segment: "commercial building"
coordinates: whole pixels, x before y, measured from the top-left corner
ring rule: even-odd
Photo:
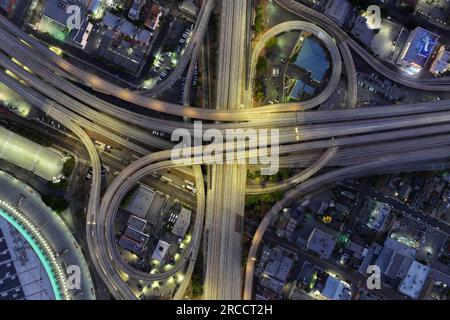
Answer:
[[[182,207],[174,225],[171,232],[181,238],[184,238],[189,227],[191,219],[192,211],[186,208]]]
[[[292,267],[294,263],[294,262],[291,258],[284,256],[281,261],[279,260],[271,260],[267,265],[265,270],[263,274],[264,276],[268,276],[272,278],[276,279],[284,283],[286,282],[287,278]]]
[[[418,27],[411,32],[405,45],[398,59],[397,64],[405,68],[409,73],[413,74],[418,72],[422,70],[426,65],[436,48],[438,42],[439,36],[433,33],[432,33],[421,27]]]
[[[43,17],[64,28],[72,29],[72,26],[69,25],[70,18],[73,14],[73,12],[67,9],[71,6],[76,4],[80,9],[81,16],[83,16],[86,6],[86,1],[82,0],[48,0],[46,4],[42,13]]]
[[[413,261],[405,277],[401,283],[398,290],[400,292],[413,299],[417,299],[424,285],[430,271],[430,267],[422,264],[416,261]]]
[[[0,9],[4,10],[7,14],[7,15],[11,15],[15,9],[17,0],[0,0]]]
[[[160,262],[162,262],[165,258],[170,247],[170,244],[164,241],[160,240],[159,241],[152,255],[152,260],[156,260]]]
[[[351,291],[350,286],[346,283],[333,276],[329,275],[325,283],[325,285],[321,293],[325,298],[332,300],[350,300],[351,298]]]
[[[381,231],[385,228],[387,220],[389,216],[391,211],[391,207],[386,203],[376,201],[370,198],[368,202],[368,206],[369,216],[366,225],[369,228],[377,231]]]
[[[328,1],[325,7],[325,14],[338,24],[340,26],[342,26],[347,18],[349,14],[352,7],[351,7],[350,3],[346,0],[328,0]]]
[[[395,286],[404,278],[413,262],[417,252],[417,250],[390,237],[388,237],[384,244],[383,248],[378,256],[375,264],[379,267],[382,273],[382,280],[391,286]]]
[[[93,28],[93,24],[87,19],[85,19],[81,25],[81,27],[78,31],[73,40],[73,42],[79,46],[84,50],[86,46],[90,35]]]
[[[131,228],[140,232],[143,232],[147,224],[147,221],[136,216],[132,215],[131,215],[128,221],[127,225]]]
[[[305,93],[309,95],[313,95],[315,92],[315,88],[306,84],[302,81],[297,79],[289,94],[289,98],[296,100],[300,99]]]
[[[322,258],[329,259],[336,245],[336,241],[335,237],[316,228],[311,232],[309,237],[307,245],[307,249],[312,251],[318,254]]]
[[[133,20],[137,20],[139,18],[140,14],[141,11],[145,3],[145,1],[143,0],[134,0],[128,15],[129,18]]]
[[[445,46],[441,46],[438,50],[438,52],[434,61],[430,69],[430,72],[436,75],[438,75],[450,70],[450,51],[448,50],[447,50]]]
[[[145,23],[145,26],[149,28],[150,30],[154,31],[158,28],[162,14],[163,16],[162,11],[159,5],[155,3],[153,3],[150,9],[150,11]]]
[[[357,17],[353,26],[351,30],[351,34],[363,44],[369,48],[374,37],[374,31],[368,27],[367,20],[367,18],[362,16],[357,16]]]
[[[119,246],[131,252],[136,254],[140,254],[141,253],[143,249],[143,245],[137,241],[134,240],[125,236],[122,236],[119,240]]]
[[[133,197],[131,201],[126,208],[126,210],[138,217],[145,218],[155,196],[155,192],[147,186],[140,184]]]
[[[123,248],[136,254],[140,254],[145,247],[149,239],[149,235],[144,233],[145,228],[147,225],[147,221],[134,215],[131,215],[128,220],[126,229],[124,233],[119,240],[119,245],[123,247]]]
[[[318,83],[322,82],[326,73],[330,66],[330,61],[326,51],[321,45],[319,41],[313,38],[306,38],[303,42],[294,64],[299,67],[309,72],[311,80],[312,80]]]
[[[127,227],[125,233],[125,235],[126,237],[136,241],[143,247],[145,246],[149,238],[149,236],[148,235],[144,233],[134,229],[130,227]]]
[[[55,299],[49,277],[46,274],[45,269],[37,255],[24,237],[10,224],[0,216],[0,300],[51,300]]]

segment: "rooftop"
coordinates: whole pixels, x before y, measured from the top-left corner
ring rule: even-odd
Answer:
[[[80,0],[48,0],[44,7],[43,14],[46,17],[63,26],[68,27],[67,23],[68,23],[69,19],[73,12],[67,12],[67,8],[72,5],[78,5],[82,11],[85,7],[86,1]]]
[[[325,14],[335,21],[338,25],[342,26],[344,23],[352,7],[351,7],[350,3],[346,0],[328,0],[328,1],[325,7]]]
[[[351,296],[351,293],[349,285],[344,282],[333,276],[328,276],[324,287],[321,293],[323,296],[331,300],[350,300]]]
[[[416,27],[410,34],[406,44],[399,59],[399,64],[409,67],[411,66],[417,69],[417,68],[422,69],[426,64],[429,58],[433,52],[438,42],[439,36],[421,27]]]
[[[305,69],[311,73],[311,78],[317,82],[321,82],[326,73],[330,66],[330,63],[327,54],[325,50],[316,39],[307,38],[305,39],[297,56],[295,63],[298,67]]]
[[[172,233],[183,239],[186,234],[187,230],[190,224],[191,218],[191,214],[192,214],[191,210],[185,209],[187,208],[182,207],[180,213],[179,213],[176,221],[172,229]]]
[[[369,217],[366,225],[370,228],[375,230],[380,231],[385,227],[387,219],[389,216],[392,208],[388,204],[370,199],[368,204],[369,208]]]
[[[141,218],[145,217],[150,207],[152,202],[155,195],[155,192],[149,188],[143,185],[139,185],[139,186],[132,199],[128,206],[127,206],[126,210],[137,216]]]
[[[308,240],[307,247],[310,250],[318,254],[322,257],[329,258],[334,250],[336,243],[335,238],[331,235],[320,230],[316,228],[311,232]]]
[[[402,293],[413,299],[417,299],[428,276],[430,269],[431,268],[416,261],[414,261],[411,265],[406,276],[400,285],[399,290]]]

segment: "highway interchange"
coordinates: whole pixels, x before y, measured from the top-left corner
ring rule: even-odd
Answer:
[[[186,268],[189,272],[175,296],[182,299],[202,240],[206,242],[205,298],[214,299],[241,299],[241,243],[238,220],[242,219],[245,193],[253,194],[293,188],[267,214],[254,237],[247,264],[243,297],[247,299],[252,297],[253,268],[262,236],[273,217],[293,199],[320,186],[342,178],[387,170],[412,170],[433,160],[444,161],[450,154],[449,140],[450,128],[450,101],[445,101],[355,109],[357,92],[352,50],[387,78],[412,88],[435,91],[450,91],[450,80],[446,78],[410,79],[386,67],[360,46],[328,18],[292,0],[276,0],[280,5],[312,23],[293,21],[283,23],[267,31],[258,39],[249,58],[244,55],[248,23],[238,14],[247,11],[248,1],[233,0],[233,5],[222,5],[223,18],[221,22],[217,103],[215,109],[201,109],[173,104],[150,98],[176,83],[191,60],[190,73],[203,39],[214,1],[204,1],[194,32],[182,59],[168,80],[155,89],[147,92],[132,92],[80,69],[60,57],[0,16],[0,65],[15,74],[21,82],[1,71],[0,81],[17,92],[26,100],[62,124],[79,138],[87,150],[93,170],[93,175],[88,207],[86,229],[89,250],[95,267],[116,299],[136,299],[139,295],[127,283],[129,277],[149,284],[168,279]],[[192,130],[192,123],[140,115],[103,100],[74,84],[70,79],[76,79],[93,89],[155,112],[182,117],[217,122],[205,124],[205,128],[278,128],[280,132],[280,165],[304,168],[299,174],[279,184],[265,187],[246,187],[246,165],[211,166],[209,170],[211,184],[203,188],[202,147],[193,150],[194,173],[198,192],[196,214],[192,239],[179,261],[166,273],[148,274],[132,268],[123,259],[117,248],[114,233],[114,223],[119,204],[127,192],[141,179],[155,171],[177,167],[171,160],[171,142],[149,134],[149,129],[169,133],[180,127]],[[332,73],[327,87],[317,97],[302,103],[282,104],[251,108],[251,97],[256,61],[265,43],[273,36],[293,30],[309,31],[319,37],[328,49],[332,60]],[[86,133],[86,128],[127,148],[141,157],[120,172],[101,199],[101,161],[92,140]],[[350,109],[331,111],[307,111],[326,101],[337,87],[343,66],[346,70],[348,85],[347,104]],[[242,158],[252,158],[257,150],[245,151],[246,146],[242,145],[237,154]],[[314,177],[325,165],[334,169]],[[244,63],[250,61],[249,75],[245,74]],[[246,78],[251,86],[244,90]],[[29,70],[14,62],[13,57]]]

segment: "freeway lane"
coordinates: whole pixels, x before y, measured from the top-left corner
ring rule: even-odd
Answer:
[[[243,110],[239,108],[233,111],[225,110],[202,110],[197,108],[185,107],[142,96],[116,85],[78,68],[71,64],[41,45],[35,44],[36,40],[31,37],[13,25],[4,17],[0,16],[1,33],[10,32],[15,36],[33,43],[33,48],[21,43],[23,49],[29,51],[32,57],[37,56],[41,54],[42,58],[51,60],[62,69],[70,73],[83,80],[85,85],[88,85],[98,91],[103,92],[145,108],[156,111],[190,118],[208,120],[229,121],[252,120],[250,114],[259,113],[257,114],[267,113],[304,110],[316,106],[317,100],[321,100],[330,92],[331,86],[312,101],[307,101],[300,104],[289,104],[287,109],[285,104],[265,106],[257,109]],[[337,62],[332,61],[333,65],[340,66],[340,57],[337,48],[331,58],[339,59]],[[286,28],[286,30],[291,30],[292,26],[288,23],[282,27],[275,27],[278,32],[282,32],[282,28]],[[325,31],[317,35],[321,38],[327,38]],[[329,45],[336,49],[335,44],[328,40]],[[334,79],[340,75],[332,74],[331,78]],[[55,69],[53,64],[47,64],[48,67]],[[312,24],[310,28],[317,30]],[[8,42],[13,43],[12,38]],[[337,67],[335,71],[341,71]],[[32,48],[36,51],[30,52]]]
[[[192,127],[192,124],[187,124],[145,117],[133,113],[105,102],[91,95],[89,95],[83,90],[73,85],[68,82],[64,82],[60,77],[47,71],[44,79],[50,79],[51,83],[55,85],[65,92],[71,92],[72,97],[82,100],[85,104],[98,109],[111,115],[133,123],[145,128],[151,128],[166,132],[170,132],[179,127]],[[220,124],[214,125],[205,124],[205,129],[214,126],[218,128],[233,127],[241,126],[242,127],[265,127],[278,124],[288,125],[294,123],[294,121],[298,123],[318,121],[323,121],[321,117],[326,117],[327,121],[337,121],[344,115],[349,118],[358,116],[363,117],[366,112],[372,117],[380,117],[387,113],[399,112],[402,108],[398,106],[394,108],[365,108],[352,115],[346,110],[326,112],[296,113],[294,118],[290,113],[285,115],[279,114],[275,116],[268,114],[262,114],[258,116],[258,120],[252,122],[237,124],[228,124],[222,127]],[[22,51],[31,49],[22,43],[9,38],[6,47],[18,45]],[[41,68],[40,73],[43,67],[35,64],[34,59],[27,58],[22,61],[25,65],[29,65],[30,69],[37,69]],[[284,109],[288,112],[296,109],[295,105],[292,109],[288,104]],[[433,102],[430,107],[444,103],[442,102]],[[416,108],[414,105],[404,107],[412,110]],[[261,109],[255,109],[259,112]],[[352,88],[353,84],[348,87]],[[349,94],[350,98],[353,95]]]
[[[319,99],[302,104],[292,104],[280,106],[268,106],[252,110],[232,110],[228,109],[245,107],[250,96],[239,92],[243,86],[242,72],[230,72],[230,70],[241,70],[245,59],[238,43],[242,41],[241,36],[246,27],[236,20],[245,3],[234,2],[223,10],[230,13],[224,17],[221,38],[223,49],[219,52],[222,69],[219,76],[221,86],[219,107],[227,110],[206,112],[193,108],[185,108],[144,97],[123,89],[113,92],[123,99],[154,110],[188,117],[224,121],[250,121],[244,124],[234,123],[229,126],[282,126],[281,139],[285,144],[311,140],[310,142],[282,146],[282,153],[293,153],[297,147],[309,152],[308,146],[322,152],[320,145],[325,143],[329,147],[338,146],[335,141],[352,146],[358,143],[366,145],[341,150],[330,160],[336,149],[332,148],[307,171],[311,175],[327,163],[361,161],[375,155],[382,158],[386,166],[391,165],[389,153],[396,152],[397,160],[405,158],[412,162],[438,159],[448,155],[446,136],[434,137],[430,136],[422,141],[427,148],[427,154],[419,153],[419,137],[423,136],[425,129],[438,128],[443,131],[450,121],[449,102],[442,102],[419,106],[394,107],[392,111],[386,108],[366,110],[350,110],[329,112],[293,113],[318,103]],[[146,157],[132,164],[119,175],[103,199],[101,209],[97,212],[100,199],[99,182],[94,179],[89,200],[87,225],[89,249],[104,280],[116,298],[134,299],[137,295],[127,285],[124,274],[149,281],[164,279],[183,269],[188,261],[190,269],[201,238],[201,219],[196,218],[196,234],[181,262],[168,273],[156,275],[141,274],[121,264],[112,231],[117,207],[127,190],[137,181],[155,170],[180,166],[166,160],[171,157],[167,151]],[[80,95],[75,86],[60,78],[65,70],[76,75],[78,71],[62,59],[55,58],[46,50],[27,46],[10,35],[22,37],[21,33],[4,22],[0,33],[5,51],[10,53],[36,73],[37,77],[29,75],[3,60],[3,66],[16,68],[27,82],[39,91],[40,96],[23,85],[3,77],[3,81],[7,82],[32,101],[76,133],[87,147],[97,176],[99,168],[99,160],[91,141],[77,125],[105,131],[85,118],[94,116],[88,108],[93,107],[100,111],[102,107],[93,105],[102,100],[85,95]],[[226,178],[245,182],[245,171],[234,165],[228,172],[217,170],[211,202],[215,200],[207,214],[208,226],[215,228],[211,241],[211,248],[220,246],[219,250],[208,251],[211,257],[210,270],[219,270],[220,273],[208,272],[205,297],[240,296],[240,278],[227,281],[216,277],[224,272],[224,278],[231,278],[239,259],[237,253],[240,240],[235,238],[230,242],[224,241],[239,228],[236,217],[241,211],[245,183],[237,182],[234,190]],[[102,91],[117,88],[87,73],[82,73],[87,83]],[[340,51],[346,64],[352,63],[345,45],[338,48],[332,47],[333,56],[340,61]],[[386,133],[391,134],[392,143],[381,145],[367,145],[369,141],[388,141]],[[79,114],[67,109],[74,100],[84,99],[83,104],[76,104]],[[447,84],[441,80],[425,85],[443,89]],[[164,126],[164,121],[150,120],[145,126]],[[288,23],[268,31],[288,30],[293,26]],[[406,142],[396,140],[408,130],[412,131]],[[229,212],[219,216],[221,203],[225,203]],[[356,93],[350,84],[348,99],[354,100]],[[306,157],[299,154],[291,159],[304,162]],[[340,170],[326,179],[343,177]],[[54,68],[51,62],[46,64],[46,60],[55,60],[61,68]],[[108,105],[110,116],[114,116],[115,106]],[[305,126],[287,127],[301,122],[310,124]],[[126,114],[117,112],[116,117],[126,118]],[[350,173],[355,167],[346,167],[344,172]],[[205,199],[198,199],[200,211]],[[137,140],[146,139],[135,131]],[[71,98],[60,94],[69,90]],[[259,115],[262,120],[254,121],[255,114]],[[354,80],[349,73],[349,83]],[[42,61],[42,66],[37,65],[37,61]],[[331,90],[325,90],[325,97]],[[226,262],[222,268],[221,259]],[[321,36],[328,38],[324,31]],[[360,136],[347,136],[360,133]],[[182,126],[174,122],[173,126]],[[138,122],[135,114],[134,123]]]
[[[219,164],[209,167],[209,180],[207,195],[207,208],[204,237],[206,268],[204,275],[204,291],[203,298],[207,300],[241,300],[242,281],[241,270],[242,236],[247,170],[245,164],[240,165],[236,164],[226,165]],[[244,63],[247,51],[246,46],[249,42],[247,38],[248,32],[248,7],[251,1],[245,0],[222,1],[218,62],[216,109],[231,111],[250,107],[247,97],[252,97],[244,90],[246,70]]]

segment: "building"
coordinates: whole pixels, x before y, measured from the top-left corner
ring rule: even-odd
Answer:
[[[144,233],[134,229],[130,227],[127,227],[125,232],[125,236],[128,238],[132,239],[139,243],[143,247],[145,246],[149,238],[149,236],[148,235]]]
[[[374,30],[370,29],[367,23],[367,18],[358,15],[353,26],[351,30],[351,34],[363,44],[369,48],[374,37]]]
[[[266,276],[273,278],[282,282],[283,283],[285,283],[292,267],[294,262],[290,257],[284,256],[281,261],[279,260],[272,260],[268,263],[264,272],[263,275]]]
[[[150,30],[155,31],[156,31],[159,25],[160,21],[161,18],[163,14],[161,8],[158,4],[154,3],[153,3],[150,9],[150,11],[145,23],[145,26],[149,28]]]
[[[78,31],[73,40],[76,45],[80,46],[84,50],[86,46],[91,32],[93,27],[93,24],[87,19],[85,19],[82,24],[80,29]]]
[[[301,269],[297,277],[297,282],[303,285],[308,286],[314,281],[314,277],[317,275],[317,271],[315,267],[310,262],[306,261],[303,264]]]
[[[64,158],[59,154],[43,146],[29,140],[2,127],[0,127],[0,159],[3,159],[29,171],[42,178],[49,181],[58,181],[62,176],[62,171],[64,163]]]
[[[7,14],[7,15],[11,15],[15,9],[17,0],[0,0],[0,9],[4,10]]]
[[[372,199],[369,199],[368,206],[369,215],[368,220],[366,223],[366,226],[371,229],[378,231],[378,232],[384,230],[385,226],[386,226],[386,222],[391,212],[391,207],[386,203],[376,201]]]
[[[127,223],[127,225],[135,230],[140,231],[138,232],[143,232],[147,224],[147,221],[140,218],[134,215],[131,215]]]
[[[183,239],[185,236],[190,224],[192,212],[186,208],[182,207],[175,223],[172,229],[172,233]]]
[[[336,241],[335,237],[316,228],[311,232],[309,237],[307,245],[307,249],[312,251],[318,254],[322,258],[329,259],[336,245]]]
[[[322,296],[330,300],[350,300],[351,298],[351,290],[349,284],[346,283],[333,276],[329,275],[331,276],[328,276],[323,289],[321,292]]]
[[[141,218],[145,218],[153,200],[156,193],[148,187],[140,184],[131,201],[125,209],[136,216]]]
[[[421,71],[426,65],[436,48],[438,42],[439,36],[435,34],[428,31],[421,27],[418,27],[411,32],[405,45],[398,59],[397,64],[405,68],[408,73],[413,74]]]
[[[424,285],[430,271],[430,267],[422,264],[416,261],[413,261],[405,277],[401,283],[398,290],[400,292],[413,299],[417,299]]]
[[[94,13],[94,14],[100,11],[102,7],[102,3],[105,1],[99,0],[88,0],[90,1],[88,7],[88,9],[89,11]],[[112,1],[110,0],[105,2],[107,2],[107,3]]]
[[[319,42],[312,38],[306,38],[303,42],[299,51],[296,59],[294,63],[297,66],[309,72],[311,80],[312,80],[318,83],[322,82],[330,66],[329,58],[326,50],[322,46]]]
[[[450,51],[446,50],[446,46],[441,46],[438,50],[437,56],[436,57],[430,69],[430,72],[436,75],[439,75],[445,72],[450,70]]]
[[[345,22],[352,8],[348,0],[328,0],[328,1],[325,7],[325,14],[338,24],[340,26],[342,26]]]
[[[282,292],[284,285],[284,283],[280,281],[270,277],[263,277],[260,283],[261,283],[262,286],[271,290],[277,294],[280,295]]]
[[[80,9],[81,17],[83,17],[85,10],[86,1],[80,0],[48,0],[46,4],[42,13],[42,16],[63,28],[73,29],[71,28],[73,27],[69,25],[70,19],[73,14],[70,10],[66,10],[72,5],[77,5]]]
[[[145,3],[145,1],[143,0],[134,0],[129,12],[128,17],[133,20],[135,20],[139,19],[140,13]]]
[[[346,243],[345,247],[350,251],[351,251],[354,256],[359,259],[363,258],[368,254],[369,250],[361,245],[350,240]]]
[[[170,247],[170,244],[164,241],[160,240],[159,241],[152,255],[152,260],[156,260],[160,262],[162,262],[165,258]]]
[[[289,98],[295,100],[299,100],[305,93],[311,96],[315,93],[315,88],[306,84],[302,81],[300,80],[296,80],[294,85],[291,90],[289,94]]]
[[[44,266],[38,257],[37,250],[31,246],[28,240],[11,224],[7,220],[0,216],[0,300],[55,300],[55,295],[51,285],[51,281]]]
[[[119,17],[108,11],[107,11],[102,20],[102,22],[103,26],[107,27],[107,28],[112,30],[119,26],[119,25],[121,21],[120,17]]]
[[[394,286],[398,285],[399,281],[404,278],[413,262],[417,252],[415,248],[411,247],[392,238],[389,236],[386,240],[382,249],[376,260],[375,264],[379,267],[382,274],[382,280],[388,284]]]
[[[125,236],[122,236],[119,240],[119,246],[131,252],[136,254],[140,254],[141,253],[143,249],[143,245],[137,241],[134,240]]]
[[[137,34],[135,39],[140,43],[146,46],[148,46],[149,45],[153,34],[149,31],[144,29],[141,29]]]

